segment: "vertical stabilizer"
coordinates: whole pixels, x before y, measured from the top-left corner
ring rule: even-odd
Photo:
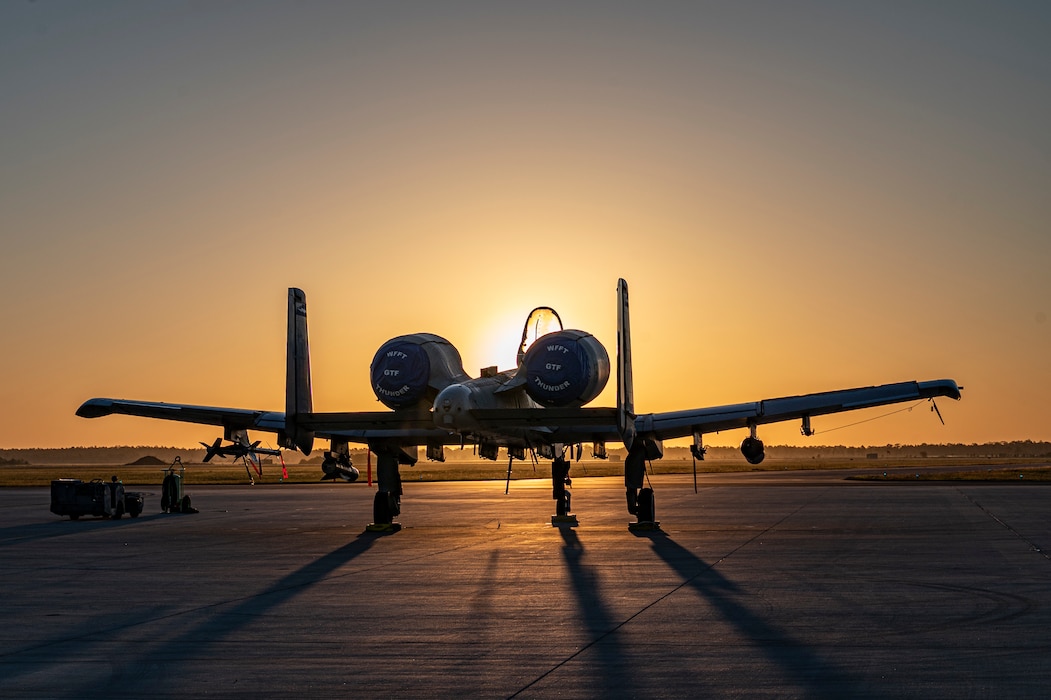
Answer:
[[[622,277],[618,282],[617,378],[617,426],[626,448],[630,450],[635,437],[633,387],[630,336],[628,289],[627,283]]]
[[[312,413],[312,394],[307,325],[305,293],[297,288],[288,288],[288,315],[286,361],[285,447],[300,449],[307,456],[312,450],[314,435],[312,431],[301,429],[297,423],[297,415]]]

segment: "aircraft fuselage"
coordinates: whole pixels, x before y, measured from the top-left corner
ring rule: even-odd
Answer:
[[[515,376],[517,370],[510,370],[449,385],[438,393],[433,404],[433,419],[437,428],[462,435],[469,435],[484,439],[499,439],[506,443],[509,437],[520,440],[521,446],[530,443],[530,434],[536,432],[529,429],[502,429],[498,432],[488,430],[475,417],[475,411],[481,409],[513,409],[542,407],[521,390],[501,391]]]

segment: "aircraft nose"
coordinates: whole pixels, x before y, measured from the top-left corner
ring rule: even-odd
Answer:
[[[458,429],[470,409],[470,392],[467,387],[460,384],[453,384],[442,390],[434,400],[434,420],[437,427],[447,430],[454,431]]]

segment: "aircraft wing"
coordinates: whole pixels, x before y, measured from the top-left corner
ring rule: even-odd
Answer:
[[[525,408],[499,409],[473,409],[470,416],[491,436],[507,432],[527,430],[532,436],[531,443],[560,443],[569,444],[587,442],[601,442],[620,439],[620,434],[617,429],[617,413],[615,408]]]
[[[255,410],[127,400],[106,398],[92,398],[85,402],[78,408],[76,415],[87,418],[95,418],[113,414],[117,414],[245,429],[251,428],[275,431],[284,427],[284,414],[280,412],[271,412]]]
[[[408,445],[417,442],[459,443],[460,438],[436,428],[430,411],[406,411],[349,412],[307,413],[298,415],[297,422],[300,427],[313,431],[322,438],[336,436],[355,442],[364,443],[370,440],[391,440]]]
[[[383,411],[379,412],[315,413],[299,413],[295,421],[299,428],[309,430],[324,438],[340,437],[357,442],[366,442],[371,439],[397,439],[409,445],[413,440],[428,441],[459,442],[444,431],[435,428],[430,412],[402,411]],[[218,426],[234,429],[254,429],[278,433],[285,430],[285,412],[280,412],[104,398],[93,398],[83,403],[76,412],[79,417],[94,418],[117,414]]]
[[[809,394],[798,396],[769,399],[747,403],[699,409],[643,415],[636,418],[636,428],[639,434],[652,434],[661,439],[689,436],[695,432],[706,433],[790,420],[943,396],[958,400],[962,395],[955,381],[946,379],[923,382],[906,382]]]
[[[695,433],[710,433],[762,424],[793,420],[896,403],[915,401],[943,396],[955,399],[962,397],[956,381],[945,379],[925,382],[906,382],[769,399],[746,403],[641,415],[634,418],[636,433],[663,439],[687,437]],[[512,428],[528,428],[550,431],[553,441],[559,439],[567,443],[605,436],[616,436],[616,408],[538,409],[494,409],[473,411],[472,416],[489,429],[495,431]]]

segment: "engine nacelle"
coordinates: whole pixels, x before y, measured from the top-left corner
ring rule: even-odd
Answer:
[[[542,336],[531,345],[526,353],[519,372],[526,375],[525,389],[529,396],[539,404],[550,407],[580,407],[599,395],[607,383],[610,372],[609,357],[604,347],[593,335],[577,330],[564,330]]]
[[[383,404],[392,409],[406,409],[422,403],[429,408],[438,392],[451,384],[465,381],[469,378],[464,371],[461,358],[455,347],[442,337],[425,332],[397,337],[387,341],[377,350],[370,368],[371,382],[375,395]]]
[[[764,460],[765,455],[763,442],[757,438],[750,437],[746,437],[743,441],[740,448],[743,455],[748,462],[753,465],[758,465]]]

